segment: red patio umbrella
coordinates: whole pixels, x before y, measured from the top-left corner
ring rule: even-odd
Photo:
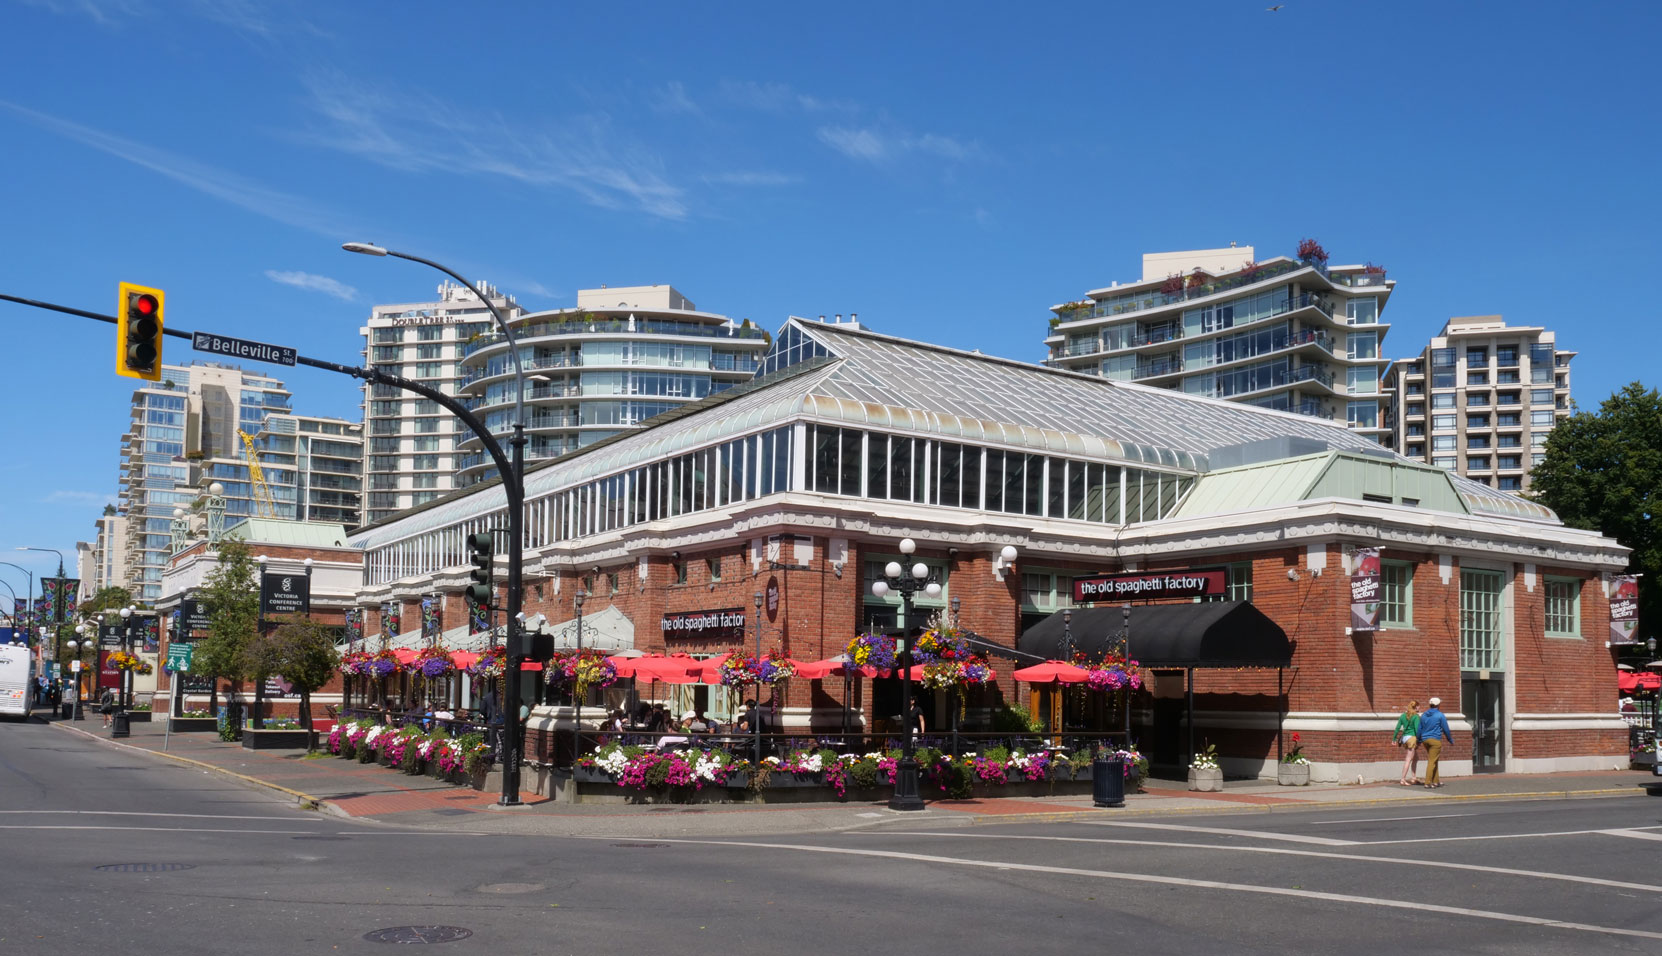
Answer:
[[[721,666],[732,654],[722,654],[696,661],[698,679],[705,684],[721,684]]]
[[[1618,672],[1618,691],[1627,692],[1632,692],[1636,690],[1645,690],[1654,691],[1662,688],[1662,675],[1649,672]]]
[[[399,663],[406,665],[416,661],[417,653],[415,650],[406,648],[398,648],[393,650],[393,654]]]
[[[1084,668],[1061,661],[1050,660],[1039,664],[1013,671],[1012,675],[1015,679],[1032,683],[1081,683],[1087,679],[1087,672]]]
[[[457,651],[452,653],[452,657],[458,669],[463,670],[474,665],[477,661],[480,655],[475,652]]]
[[[840,656],[824,660],[809,662],[793,662],[798,676],[809,680],[822,679],[829,676],[843,676],[847,673],[846,660]]]
[[[623,658],[611,658],[619,676],[631,677],[674,684],[685,684],[697,682],[699,678],[699,662],[684,653],[671,656],[651,655],[631,659]]]

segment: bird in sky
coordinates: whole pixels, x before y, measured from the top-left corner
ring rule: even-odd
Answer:
[[[1276,12],[1283,8],[1283,4],[1278,4],[1273,6],[1266,8],[1266,12]]]

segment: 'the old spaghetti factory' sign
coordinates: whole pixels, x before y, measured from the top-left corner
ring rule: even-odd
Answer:
[[[1150,572],[1138,572],[1080,577],[1073,578],[1073,599],[1076,603],[1220,596],[1226,593],[1226,570],[1220,567]]]

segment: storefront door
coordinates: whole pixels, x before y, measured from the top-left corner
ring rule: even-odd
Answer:
[[[1504,745],[1503,680],[1466,675],[1462,682],[1462,711],[1472,723],[1472,756],[1474,773],[1499,772],[1504,771]]]

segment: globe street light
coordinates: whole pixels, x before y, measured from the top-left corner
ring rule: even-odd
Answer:
[[[496,461],[506,500],[509,524],[508,532],[507,647],[504,712],[503,785],[501,806],[519,806],[520,766],[523,750],[520,709],[520,678],[525,649],[521,620],[523,591],[522,587],[525,418],[524,407],[525,378],[516,338],[507,320],[498,307],[471,282],[453,270],[432,260],[363,242],[349,242],[342,245],[345,251],[380,257],[392,256],[426,265],[449,276],[471,291],[489,310],[506,340],[515,375],[515,421],[512,428],[510,472],[503,475],[501,449],[487,427],[470,420],[465,410],[457,412],[478,435],[482,444]]]
[[[920,810],[926,808],[919,788],[919,769],[915,758],[914,723],[912,716],[911,675],[912,657],[909,633],[913,625],[913,596],[920,591],[932,598],[938,598],[942,592],[940,584],[929,580],[930,568],[921,561],[914,563],[907,572],[898,561],[890,561],[884,568],[886,580],[880,579],[872,584],[873,595],[884,597],[893,590],[901,594],[904,626],[901,637],[902,716],[905,727],[903,754],[897,766],[895,788],[888,807],[894,810]],[[911,538],[900,541],[900,553],[909,557],[916,552],[916,544]]]

